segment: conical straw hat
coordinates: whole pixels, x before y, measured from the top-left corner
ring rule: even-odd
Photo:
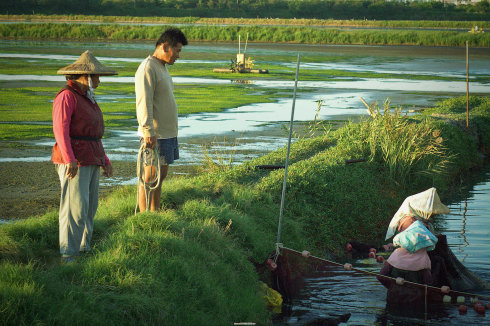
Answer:
[[[117,75],[117,72],[101,64],[93,55],[88,49],[72,64],[66,67],[62,68],[57,71],[57,74],[61,75],[74,74],[82,74],[105,75]]]
[[[399,222],[406,216],[413,216],[417,219],[429,220],[433,214],[446,214],[450,213],[449,208],[441,202],[436,188],[433,187],[425,191],[408,197],[407,197],[393,217],[390,223],[386,236],[386,240],[392,237],[396,232]]]

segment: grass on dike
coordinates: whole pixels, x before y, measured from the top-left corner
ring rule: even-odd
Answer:
[[[49,21],[84,21],[105,23],[118,22],[131,22],[138,23],[153,22],[173,24],[225,24],[240,25],[244,24],[255,25],[288,25],[311,26],[349,26],[382,27],[386,28],[393,27],[409,27],[418,28],[425,27],[454,28],[470,28],[476,25],[485,28],[489,26],[489,21],[434,21],[424,20],[420,21],[400,20],[369,20],[365,19],[361,20],[313,19],[292,19],[270,18],[223,18],[201,17],[146,17],[124,16],[84,15],[48,15],[36,14],[34,15],[0,15],[0,20],[17,20],[34,21],[38,20]]]
[[[58,262],[58,225],[56,211],[0,227],[0,316],[3,324],[98,324],[111,325],[152,324],[185,325],[227,325],[239,321],[251,321],[270,325],[270,317],[257,282],[260,278],[248,261],[248,256],[262,262],[274,248],[281,194],[283,171],[253,170],[256,164],[284,164],[286,147],[235,167],[221,167],[199,176],[177,178],[165,181],[162,195],[163,211],[156,213],[133,213],[136,198],[135,187],[119,187],[100,203],[95,223],[93,253],[83,256],[75,266],[61,266]],[[325,130],[319,137],[298,139],[292,144],[284,220],[281,240],[285,245],[299,250],[306,249],[319,256],[328,251],[337,255],[346,241],[354,238],[359,241],[382,241],[387,223],[405,197],[432,186],[437,187],[443,200],[451,191],[451,179],[481,162],[473,136],[489,139],[490,105],[489,98],[472,98],[471,124],[473,133],[467,134],[458,124],[464,123],[464,98],[446,100],[423,116],[409,117],[381,108],[379,118],[349,124],[335,131]],[[367,159],[365,163],[345,164],[345,160],[362,157]],[[412,148],[412,151],[398,151],[399,148]],[[394,153],[401,154],[397,160],[392,159]],[[413,152],[420,154],[414,159]]]
[[[326,29],[304,26],[214,26],[210,25],[206,26],[189,25],[180,27],[190,41],[236,41],[239,35],[249,35],[249,42],[297,43],[302,44],[327,44],[394,45],[452,46],[464,47],[467,41],[471,47],[490,47],[490,36],[486,33],[471,34],[466,31],[412,30],[354,30]],[[8,39],[61,39],[84,40],[110,40],[115,41],[154,40],[159,38],[163,26],[126,25],[110,24],[74,24],[36,23],[31,24],[14,23],[0,25],[0,37]]]

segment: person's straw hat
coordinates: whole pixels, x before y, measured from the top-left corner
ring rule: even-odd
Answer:
[[[432,188],[417,194],[407,197],[393,217],[388,228],[385,239],[386,240],[392,237],[395,233],[401,220],[406,216],[413,216],[417,219],[422,219],[428,221],[431,219],[432,215],[441,214],[446,214],[450,213],[450,209],[441,202],[436,188],[432,187]]]
[[[117,72],[101,64],[93,55],[88,49],[72,64],[58,70],[56,74],[63,75],[76,75],[80,74],[99,75],[117,75]]]

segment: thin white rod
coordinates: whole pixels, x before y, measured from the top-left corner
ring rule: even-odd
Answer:
[[[283,217],[285,197],[287,180],[288,168],[290,151],[292,134],[294,117],[295,105],[297,88],[299,72],[300,56],[298,52],[297,59],[297,63],[295,80],[293,98],[291,114],[289,133],[287,152],[286,158],[284,175],[281,201],[279,222],[278,226],[278,230],[277,239],[276,243],[280,243],[282,223]]]

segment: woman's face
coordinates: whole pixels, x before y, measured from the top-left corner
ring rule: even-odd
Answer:
[[[90,85],[89,84],[88,75],[82,75],[78,80],[77,78],[77,82],[81,84],[84,88],[88,89]],[[100,82],[99,75],[90,75],[92,79],[92,85],[93,89],[96,89],[98,86]]]
[[[93,89],[96,89],[98,86],[100,82],[99,75],[91,75],[92,79],[92,85]]]
[[[399,222],[398,226],[398,230],[399,232],[403,232],[405,230],[414,222],[415,222],[415,218],[412,216],[406,216]]]

